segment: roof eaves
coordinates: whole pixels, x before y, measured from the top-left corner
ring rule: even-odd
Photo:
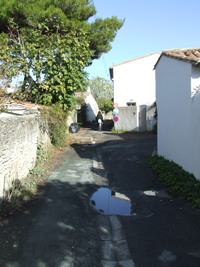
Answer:
[[[128,63],[141,59],[145,58],[149,56],[151,56],[157,54],[162,54],[158,52],[154,52],[156,53],[151,53],[151,54],[140,57],[127,61],[114,65],[109,67],[109,69],[111,69],[118,66]]]
[[[76,99],[79,98],[81,98],[85,100],[90,94],[90,92],[75,92],[74,95]]]
[[[164,56],[175,59],[181,61],[189,63],[196,66],[200,64],[200,56],[199,58],[191,59],[190,56],[179,54],[175,54],[175,52],[180,52],[184,53],[191,52],[195,54],[196,51],[198,53],[197,49],[198,50],[200,50],[200,48],[186,48],[182,49],[175,49],[163,50],[162,54],[161,54],[156,63],[154,67],[154,69],[156,68],[158,63],[160,60],[162,56]],[[173,54],[170,54],[171,53]]]
[[[189,59],[191,58],[184,56],[186,57],[184,57],[180,55],[171,55],[167,54],[164,50],[163,52],[163,55],[168,57],[172,58],[186,62],[188,62],[195,65],[199,63],[200,62],[200,58],[196,58],[195,60],[193,59]]]

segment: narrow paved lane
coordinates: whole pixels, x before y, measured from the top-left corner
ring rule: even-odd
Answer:
[[[94,210],[90,208],[89,202],[90,194],[96,190],[94,181],[94,177],[91,171],[92,165],[92,156],[93,150],[80,149],[79,155],[74,149],[68,149],[65,154],[65,159],[60,168],[56,169],[51,175],[47,184],[43,187],[41,196],[32,203],[24,206],[23,210],[8,218],[8,224],[0,228],[2,236],[4,234],[6,238],[2,238],[4,243],[0,241],[0,266],[12,267],[42,267],[53,266],[57,267],[90,266],[100,266],[101,260],[99,252],[100,244],[99,237],[97,231],[97,215]]]
[[[104,167],[107,172],[109,183],[109,187],[129,197],[131,201],[131,216],[121,216],[121,220],[135,266],[140,267],[195,267],[200,266],[200,248],[199,244],[200,236],[200,215],[199,211],[190,207],[187,202],[182,199],[171,197],[158,180],[156,175],[151,171],[145,163],[145,158],[150,156],[153,149],[156,145],[156,141],[154,137],[137,137],[136,134],[133,138],[115,143],[105,143],[101,147],[101,154],[103,161]]]
[[[145,158],[151,156],[153,150],[156,145],[156,136],[149,134],[114,134],[106,131],[98,132],[88,128],[80,131],[76,136],[77,143],[66,149],[62,157],[61,166],[54,171],[45,185],[41,189],[41,195],[35,200],[25,205],[22,210],[10,217],[0,219],[0,266],[13,267],[48,267],[52,266],[59,267],[135,267],[195,267],[200,266],[200,220],[199,211],[193,209],[183,200],[169,196],[154,174],[144,162]],[[107,187],[128,197],[131,201],[131,216],[108,216],[100,213],[90,204],[90,199],[94,192],[102,186]]]

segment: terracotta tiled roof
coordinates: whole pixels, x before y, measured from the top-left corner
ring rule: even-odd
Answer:
[[[176,49],[164,50],[156,63],[154,69],[155,69],[161,57],[164,56],[176,59],[182,61],[187,62],[192,64],[197,65],[200,63],[200,48],[186,48],[184,49]]]
[[[89,97],[90,93],[91,92],[76,92],[74,94],[76,99],[77,98],[81,98],[85,100],[88,95]]]
[[[134,61],[145,58],[149,56],[157,54],[162,54],[158,52],[156,52],[145,56],[144,56],[137,58],[127,61],[114,65],[110,67],[110,69],[120,65],[128,63]]]
[[[22,107],[27,108],[33,108],[42,109],[46,106],[38,105],[40,104],[35,104],[28,102],[24,102],[20,105],[22,105]]]
[[[38,105],[40,104],[35,104],[30,102],[26,102],[18,100],[15,100],[11,98],[4,97],[0,97],[0,101],[1,99],[2,104],[7,105],[19,106],[25,108],[33,108],[42,109],[46,106]]]

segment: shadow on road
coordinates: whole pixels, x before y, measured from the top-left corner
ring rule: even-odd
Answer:
[[[86,266],[100,266],[99,243],[98,234],[96,230],[96,218],[97,214],[89,204],[89,200],[92,193],[96,190],[96,186],[88,183],[84,184],[79,183],[75,184],[71,184],[57,180],[52,180],[40,187],[40,196],[36,199],[24,205],[21,211],[15,212],[13,216],[6,218],[2,221],[0,236],[0,266],[19,267],[42,267],[53,266],[57,267],[66,266]]]
[[[51,267],[49,266],[61,267],[68,266],[73,267],[77,267],[81,266],[86,267],[90,266],[101,267],[100,243],[98,234],[97,217],[99,214],[90,204],[90,198],[95,191],[99,188],[94,181],[89,181],[90,173],[99,175],[104,178],[105,172],[101,168],[88,165],[92,161],[97,149],[102,145],[101,144],[95,145],[73,144],[69,154],[66,154],[60,167],[54,171],[47,183],[39,187],[39,194],[36,199],[27,203],[18,211],[8,218],[2,218],[0,229],[0,266],[13,267]],[[129,190],[128,195],[131,194],[128,178],[124,178],[123,186],[119,179],[115,179],[111,168],[108,175],[110,186],[120,187],[120,192],[124,193]],[[79,170],[79,176],[83,171],[86,175],[86,180],[80,181],[75,170],[79,168],[83,168]],[[105,146],[112,146],[116,141],[109,140],[104,143]],[[124,139],[117,141],[118,146],[126,144]],[[65,176],[71,175],[70,183],[65,181]],[[105,155],[105,160],[109,162],[114,162],[109,160],[110,155]],[[130,150],[131,143],[126,143],[127,151]],[[141,146],[140,139],[137,146]],[[120,160],[116,156],[116,161]]]
[[[145,163],[145,158],[150,156],[156,144],[156,135],[149,135],[145,136],[137,133],[128,135],[124,134],[118,134],[116,139],[111,139],[95,145],[79,144],[73,144],[67,153],[62,155],[62,165],[54,171],[45,185],[39,187],[39,194],[36,199],[24,205],[21,209],[8,218],[0,218],[0,266],[4,267],[86,267],[90,266],[95,267],[101,267],[100,241],[98,234],[98,228],[97,219],[99,214],[90,204],[90,197],[101,186],[96,184],[93,176],[97,175],[101,178],[107,178],[109,183],[108,187],[127,196],[131,201],[131,216],[122,216],[121,220],[128,243],[132,258],[137,266],[145,267],[149,266],[160,267],[191,266],[198,267],[200,262],[199,257],[199,242],[200,236],[199,225],[200,221],[199,212],[189,207],[186,201],[172,197],[165,193],[165,188],[158,180],[157,176],[148,167]],[[151,196],[143,192],[155,191],[159,193]],[[104,136],[110,135],[107,131],[100,133]],[[96,160],[96,165],[92,164],[92,160]]]

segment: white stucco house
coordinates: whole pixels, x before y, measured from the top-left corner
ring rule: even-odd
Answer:
[[[141,116],[140,115],[140,110],[143,110],[143,106],[152,106],[156,99],[155,92],[155,73],[154,66],[158,59],[161,54],[157,52],[145,56],[114,65],[109,68],[110,73],[110,77],[113,82],[114,86],[114,103],[118,103],[120,107],[137,106],[136,117],[136,127],[134,127],[134,130],[138,130],[141,128],[140,123]],[[126,125],[123,125],[123,129],[125,127],[129,130]],[[120,119],[124,121],[124,117]],[[150,116],[152,117],[153,112]],[[127,120],[130,121],[130,119]]]
[[[98,111],[99,110],[98,105],[96,101],[92,95],[90,89],[90,87],[89,86],[87,92],[76,92],[75,94],[75,98],[82,98],[85,102],[86,106],[86,110],[87,122],[91,122],[96,120],[96,118]]]
[[[156,95],[158,114],[158,154],[165,157],[167,159],[172,160],[181,166],[187,171],[194,174],[197,179],[200,179],[200,91],[200,48],[191,48],[189,49],[175,49],[163,51],[156,64],[155,63],[156,79]]]

